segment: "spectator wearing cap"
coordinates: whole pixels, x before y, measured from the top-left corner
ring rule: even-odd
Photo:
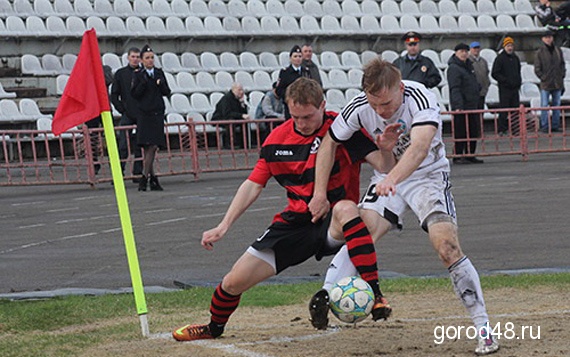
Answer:
[[[501,108],[519,108],[520,102],[519,91],[522,83],[521,72],[521,65],[519,57],[514,53],[514,39],[508,36],[504,38],[502,45],[503,49],[497,56],[494,61],[491,72],[492,77],[497,81],[499,90],[499,99]],[[506,135],[509,129],[508,112],[500,112],[499,117],[498,129],[500,135]]]
[[[485,105],[485,99],[489,89],[490,83],[490,77],[489,64],[484,58],[480,56],[481,46],[479,42],[475,41],[470,44],[469,56],[468,59],[472,62],[476,78],[481,88],[479,95],[479,101],[476,109],[484,109]]]
[[[464,43],[460,43],[453,48],[455,52],[448,61],[447,78],[449,89],[450,106],[452,111],[461,111],[477,109],[479,101],[480,86],[476,77],[472,62],[468,59],[470,46]],[[455,155],[472,155],[476,152],[477,140],[480,136],[482,123],[480,114],[476,113],[469,114],[461,113],[453,114],[453,131],[455,140]],[[473,163],[483,163],[483,161],[473,156],[463,158],[457,157],[453,159],[454,164]]]
[[[163,96],[168,96],[171,92],[164,73],[161,68],[156,68],[154,64],[154,52],[147,44],[141,49],[140,56],[142,61],[143,67],[135,70],[131,90],[132,96],[137,102],[140,115],[137,119],[137,144],[144,149],[143,172],[141,179],[139,181],[139,191],[146,191],[148,182],[152,191],[162,191],[163,189],[159,183],[153,168],[155,156],[158,149],[166,147],[166,139],[164,131],[165,111],[165,107]]]
[[[534,64],[534,69],[535,73],[540,79],[541,107],[548,107],[551,99],[551,105],[555,107],[561,105],[561,95],[564,88],[564,79],[566,71],[564,58],[561,49],[554,44],[554,34],[550,31],[542,35],[542,44],[536,52]],[[540,124],[540,131],[547,133],[551,130],[553,132],[559,131],[560,125],[560,110],[553,110],[551,121],[549,124],[548,115],[548,110],[541,111]]]
[[[395,65],[400,69],[402,75],[402,79],[414,81],[424,84],[428,88],[436,87],[440,83],[442,79],[439,71],[430,58],[420,55],[420,45],[421,35],[414,31],[410,31],[401,38],[404,42],[407,50],[406,54],[396,59],[393,63]]]
[[[310,78],[316,81],[322,86],[322,82],[318,66],[312,61],[313,51],[311,44],[304,44],[301,49],[302,53],[302,59],[303,57],[302,66],[308,70]]]
[[[286,88],[297,79],[301,77],[306,77],[311,78],[308,69],[302,66],[302,51],[300,46],[296,45],[291,48],[289,55],[290,57],[290,65],[287,67],[280,70],[276,88],[276,93],[283,102],[284,104],[284,113],[285,119],[289,119],[290,115],[285,96]]]

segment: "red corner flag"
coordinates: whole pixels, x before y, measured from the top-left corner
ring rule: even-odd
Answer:
[[[105,84],[100,54],[95,29],[90,29],[84,33],[80,50],[75,64],[73,68],[54,116],[52,124],[52,131],[56,136],[67,130],[92,119],[99,116],[104,111],[110,111],[108,92]]]

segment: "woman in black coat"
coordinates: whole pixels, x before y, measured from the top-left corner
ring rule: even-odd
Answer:
[[[154,53],[147,44],[141,51],[141,57],[143,68],[136,70],[134,75],[131,91],[132,96],[138,103],[139,114],[137,120],[137,144],[144,148],[143,175],[139,183],[139,191],[146,191],[148,181],[152,190],[162,190],[157,178],[154,174],[153,165],[157,149],[166,147],[166,140],[164,131],[165,109],[163,98],[171,93],[163,71],[154,67]]]
[[[461,43],[455,47],[455,54],[449,59],[448,63],[447,76],[449,88],[449,94],[451,110],[473,110],[478,109],[480,86],[475,75],[473,66],[468,57],[469,45]],[[477,146],[477,139],[466,141],[465,139],[469,137],[471,139],[480,137],[482,121],[479,114],[462,114],[453,116],[454,131],[455,145],[455,155],[474,154]],[[467,158],[454,158],[454,163],[481,163],[484,161],[472,156]]]

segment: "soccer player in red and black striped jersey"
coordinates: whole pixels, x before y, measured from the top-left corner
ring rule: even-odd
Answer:
[[[258,197],[272,176],[287,192],[288,206],[275,216],[271,225],[256,240],[239,259],[217,287],[212,297],[210,309],[211,319],[209,324],[183,326],[173,332],[173,337],[180,341],[214,338],[221,335],[232,313],[237,309],[241,294],[250,288],[287,268],[302,263],[314,255],[319,261],[323,256],[335,254],[346,241],[353,263],[363,279],[369,283],[377,296],[382,296],[379,288],[376,255],[370,234],[360,218],[356,204],[359,198],[359,177],[361,161],[380,154],[371,138],[362,132],[339,147],[335,154],[333,167],[326,193],[332,208],[324,218],[314,222],[307,205],[311,200],[314,183],[316,155],[322,139],[327,132],[337,113],[326,112],[322,89],[318,83],[308,78],[299,78],[288,87],[286,96],[292,117],[273,130],[264,142],[259,160],[248,178],[241,184],[224,217],[218,226],[203,233],[201,245],[208,250],[225,235],[231,226]],[[328,321],[325,313],[324,318],[312,324],[318,328],[326,328]]]

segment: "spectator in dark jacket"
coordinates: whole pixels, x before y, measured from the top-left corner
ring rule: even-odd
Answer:
[[[227,92],[218,102],[212,117],[212,121],[221,120],[249,120],[250,118],[245,100],[244,91],[243,86],[239,83],[233,83],[230,91]],[[242,125],[236,124],[228,127],[223,133],[223,144],[224,148],[231,148],[231,132],[233,132],[234,140],[234,147],[243,147],[243,142],[244,144]]]
[[[549,31],[542,36],[542,44],[537,51],[534,63],[535,74],[540,78],[541,107],[548,107],[550,97],[552,101],[551,105],[555,107],[561,105],[561,95],[564,88],[564,80],[566,71],[564,58],[561,49],[555,46],[554,42],[553,33]],[[553,110],[551,122],[549,126],[548,114],[547,110],[541,112],[540,125],[540,130],[547,133],[551,130],[554,132],[559,131],[560,123],[560,110]]]
[[[476,78],[472,62],[468,59],[469,55],[469,45],[460,42],[454,49],[455,52],[448,61],[447,78],[449,89],[450,106],[453,111],[460,110],[471,110],[478,109],[480,86]],[[475,113],[473,114],[454,114],[453,118],[455,145],[455,155],[474,154],[478,143],[476,139],[480,137],[482,123],[480,114]],[[465,158],[454,158],[453,163],[483,163],[483,161],[473,156]]]
[[[322,82],[318,66],[312,61],[313,51],[311,44],[304,44],[301,49],[302,53],[302,59],[303,57],[302,66],[308,70],[310,78],[318,82],[322,88]]]
[[[407,51],[405,55],[396,59],[393,63],[395,65],[399,68],[402,75],[402,79],[415,81],[423,84],[428,88],[436,87],[441,81],[441,76],[438,69],[430,58],[420,55],[420,45],[421,35],[415,32],[411,31],[403,35],[402,39],[405,43]]]
[[[514,53],[514,40],[508,36],[503,39],[503,50],[497,56],[494,61],[491,73],[492,77],[498,82],[500,107],[503,108],[518,108],[520,103],[519,91],[522,83],[521,72],[521,65],[519,57]],[[504,135],[509,131],[508,112],[501,112],[499,115],[499,134]]]
[[[128,126],[137,124],[137,119],[139,115],[137,101],[131,96],[131,87],[135,70],[140,69],[140,49],[133,47],[128,50],[127,55],[128,64],[124,67],[117,70],[115,74],[113,84],[111,90],[111,101],[115,108],[122,115],[118,126]],[[133,164],[132,173],[134,177],[133,182],[138,183],[142,174],[142,153],[141,149],[136,143],[136,134],[121,129],[118,133],[118,143],[119,155],[121,162],[121,168],[123,172],[126,164],[125,160],[129,157],[129,151],[134,154],[135,160]]]

